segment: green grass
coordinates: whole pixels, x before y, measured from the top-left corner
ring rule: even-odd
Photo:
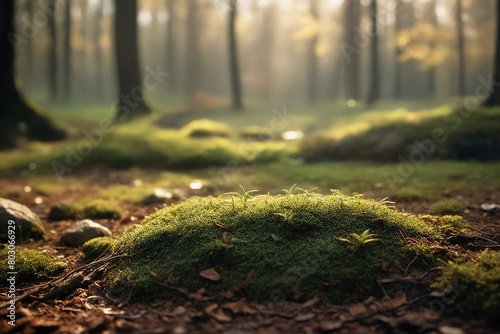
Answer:
[[[453,262],[449,262],[445,268],[441,277],[434,286],[443,290],[449,294],[453,294],[457,304],[463,308],[469,316],[478,316],[496,321],[499,313],[500,315],[500,252],[494,251],[486,250],[473,259],[468,261],[459,263]]]
[[[439,230],[436,225],[424,221],[412,215],[400,213],[381,202],[354,197],[349,197],[335,191],[330,195],[325,196],[298,189],[288,189],[284,195],[273,196],[244,192],[239,195],[229,194],[215,198],[191,198],[180,204],[161,210],[145,219],[140,227],[119,237],[114,243],[112,249],[112,254],[129,255],[116,261],[106,275],[106,280],[113,288],[126,290],[136,298],[157,295],[158,288],[165,292],[169,277],[173,280],[178,279],[180,285],[192,291],[204,287],[214,291],[223,291],[234,288],[243,282],[249,271],[256,271],[243,290],[250,299],[265,300],[276,292],[290,299],[293,290],[299,289],[306,297],[318,292],[324,293],[334,302],[353,300],[353,290],[357,300],[379,292],[375,279],[388,274],[379,271],[376,263],[385,262],[390,263],[394,273],[405,267],[417,253],[423,254],[430,241],[437,239],[447,230]],[[353,233],[361,236],[367,230],[376,235],[378,239],[354,250],[338,238],[347,238]],[[222,281],[215,283],[199,277],[198,272],[208,268],[214,268],[222,275]],[[410,245],[405,238],[423,241],[420,249]]]
[[[32,282],[51,278],[60,274],[67,268],[67,264],[55,256],[43,251],[17,248],[15,255],[15,270],[17,273],[16,278],[17,282]],[[0,280],[4,286],[7,277],[7,272],[11,271],[8,266],[8,249],[5,248],[0,251],[1,262],[0,260]]]

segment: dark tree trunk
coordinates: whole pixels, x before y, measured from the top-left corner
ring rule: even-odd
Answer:
[[[115,0],[116,15],[115,22],[115,48],[118,70],[119,98],[117,108],[116,119],[120,121],[151,113],[151,111],[144,99],[142,83],[139,66],[138,34],[137,23],[137,0]]]
[[[380,84],[379,67],[378,43],[377,10],[377,4],[376,0],[371,0],[370,7],[371,29],[371,33],[370,64],[370,83],[367,101],[367,105],[370,106],[374,104],[379,97],[380,92],[379,88]]]
[[[187,0],[187,11],[188,9],[186,24],[187,22],[187,64],[187,93],[189,99],[196,91],[201,89],[200,76],[200,61],[199,38],[199,29],[198,0]]]
[[[58,41],[57,37],[56,16],[56,0],[51,0],[48,4],[48,18],[49,38],[50,36],[49,43],[48,68],[49,88],[50,94],[52,101],[58,101],[58,89],[57,70],[58,66],[57,55],[57,49]]]
[[[309,41],[308,50],[308,70],[308,78],[307,82],[308,88],[308,101],[315,101],[317,98],[317,73],[318,59],[316,54],[316,50],[318,42],[318,31],[316,31]],[[318,0],[310,0],[310,15],[319,25]]]
[[[345,8],[344,21],[344,41],[341,45],[341,48],[346,61],[345,82],[345,88],[346,98],[357,100],[360,96],[360,47],[359,42],[361,38],[359,32],[360,19],[361,17],[360,13],[361,7],[360,0],[349,0],[344,3]]]
[[[259,56],[260,78],[260,85],[261,89],[260,94],[263,99],[270,99],[272,95],[273,85],[273,55],[275,31],[276,27],[275,23],[276,7],[275,2],[271,2],[266,8],[262,9],[262,29],[259,47],[260,49]]]
[[[0,147],[4,148],[14,146],[18,137],[25,137],[29,139],[49,141],[64,139],[65,135],[64,131],[58,128],[52,123],[48,117],[34,107],[33,103],[27,103],[25,99],[20,92],[19,79],[15,70],[14,61],[15,49],[16,43],[22,43],[25,37],[16,35],[14,31],[14,0],[2,0],[0,3],[0,51],[0,90],[2,94],[0,98]]]
[[[435,95],[435,89],[436,67],[432,64],[427,70],[427,82],[426,89],[425,93],[428,98],[433,98]],[[434,29],[438,29],[438,22],[436,12],[436,0],[431,0],[428,4],[428,14],[429,22]],[[434,53],[436,46],[435,40],[431,41],[429,46]]]
[[[456,5],[456,24],[457,30],[458,64],[458,93],[460,97],[464,97],[466,94],[465,61],[465,53],[464,38],[465,40],[464,31],[462,13],[463,12],[462,7],[462,0],[457,0]]]
[[[399,59],[403,51],[395,44],[394,65],[394,98],[399,100],[402,96],[402,65]],[[403,26],[402,17],[403,4],[402,0],[396,0],[395,21],[394,25],[395,33],[395,39],[396,39]]]
[[[70,99],[71,93],[72,81],[71,79],[72,69],[71,58],[72,60],[71,33],[72,20],[71,11],[71,1],[67,1],[64,6],[64,29],[63,52],[63,90],[63,98],[66,102]]]
[[[170,92],[174,91],[176,88],[176,79],[175,66],[176,62],[175,55],[175,41],[174,37],[175,17],[176,13],[175,12],[175,0],[167,0],[167,10],[168,14],[167,29],[167,38],[166,63],[168,75],[167,80],[168,88]]]
[[[242,96],[241,92],[240,69],[239,71],[238,53],[237,40],[235,28],[235,23],[237,16],[237,0],[231,0],[230,3],[228,26],[229,48],[229,58],[230,72],[231,84],[232,102],[232,106],[235,111],[239,111],[243,110]]]
[[[494,62],[494,75],[490,94],[486,100],[484,101],[483,105],[489,107],[496,106],[500,106],[500,88],[499,90],[500,84],[500,0],[497,0],[496,7],[496,22],[497,26],[496,37],[496,46]]]
[[[102,82],[103,78],[102,74],[104,70],[103,65],[102,46],[101,48],[100,39],[102,32],[103,8],[103,0],[98,0],[95,10],[94,21],[94,35],[93,33],[94,46],[95,74],[95,78],[94,82],[95,86],[95,93],[99,100],[101,100],[103,95],[102,93],[103,89]]]
[[[33,40],[32,38],[28,38],[26,46],[27,60],[27,72],[30,77],[33,76],[33,63],[34,59],[33,54],[34,53],[33,46]],[[26,8],[27,16],[31,23],[32,21],[33,23],[34,5],[34,1],[36,0],[27,0],[26,4]]]

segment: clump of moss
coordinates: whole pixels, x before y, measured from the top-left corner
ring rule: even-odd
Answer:
[[[463,213],[467,206],[464,202],[457,199],[446,199],[433,203],[430,208],[430,212],[433,214],[441,214],[450,215],[459,214]]]
[[[224,123],[211,120],[207,119],[199,119],[190,122],[181,129],[181,132],[186,136],[194,138],[219,137],[231,137],[233,132],[230,126]]]
[[[75,206],[69,204],[61,203],[51,207],[51,208],[48,215],[48,219],[51,221],[59,221],[69,219],[77,218],[79,213]]]
[[[17,273],[16,280],[24,282],[32,282],[47,279],[59,275],[67,268],[67,264],[57,257],[45,252],[37,250],[23,249],[16,249],[15,258],[15,270]],[[6,248],[0,250],[0,256],[2,260],[0,263],[0,279],[3,283],[7,277],[7,272],[11,271],[8,265],[8,249]]]
[[[81,203],[81,211],[84,217],[84,218],[105,219],[117,219],[121,217],[122,211],[120,207],[115,203],[105,200],[98,199],[85,202]]]
[[[300,290],[305,298],[317,292],[323,292],[334,302],[350,300],[377,293],[376,278],[381,275],[379,263],[388,262],[395,268],[405,267],[416,253],[408,247],[406,238],[433,240],[436,229],[434,225],[408,214],[401,213],[381,202],[343,195],[337,191],[325,197],[303,189],[301,194],[292,194],[293,189],[286,190],[284,195],[273,196],[265,195],[258,196],[244,189],[240,195],[231,193],[224,196],[203,198],[193,197],[180,204],[160,210],[145,219],[141,227],[123,235],[112,245],[112,252],[116,255],[128,255],[119,259],[119,265],[112,266],[105,277],[111,286],[131,291],[133,296],[142,297],[154,295],[160,287],[168,286],[169,278],[192,291],[204,287],[214,291],[225,291],[239,286],[251,271],[255,273],[245,285],[244,292],[250,299],[263,300],[279,295],[283,298],[292,298],[293,291]],[[360,235],[367,230],[377,235],[377,242],[369,243],[355,251],[339,238],[345,238],[354,233]],[[199,271],[213,267],[223,278],[217,282],[210,282],[199,276]]]
[[[87,258],[93,259],[97,258],[105,252],[110,249],[114,242],[114,239],[111,237],[99,237],[90,240],[83,244],[82,249]]]
[[[492,319],[496,318],[500,312],[500,252],[487,250],[479,255],[476,259],[461,263],[450,262],[443,272],[439,280],[434,286],[445,291],[448,294],[453,293],[459,303],[469,315],[475,315]]]

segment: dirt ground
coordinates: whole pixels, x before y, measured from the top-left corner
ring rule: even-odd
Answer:
[[[381,282],[381,295],[369,298],[361,303],[342,305],[329,305],[320,295],[305,302],[284,302],[278,296],[262,303],[250,302],[236,292],[229,292],[216,296],[207,294],[204,290],[188,292],[180,289],[174,298],[166,296],[168,291],[158,291],[158,299],[150,302],[133,303],[108,293],[100,279],[93,280],[90,284],[57,298],[44,301],[30,300],[17,302],[16,327],[7,325],[6,309],[0,310],[0,333],[176,333],[402,333],[436,333],[449,334],[472,333],[500,333],[500,329],[484,322],[467,318],[456,305],[457,293],[445,296],[425,289],[421,283],[421,277],[405,277],[396,283],[403,284],[404,290],[384,297],[384,286],[395,283],[391,281]],[[66,247],[59,242],[60,233],[74,221],[48,222],[46,218],[51,206],[62,201],[78,200],[86,194],[68,187],[65,191],[56,195],[44,195],[42,204],[32,205],[36,194],[30,193],[14,199],[29,206],[42,218],[46,231],[46,239],[25,244],[29,248],[51,247],[73,267],[86,263],[81,250]],[[116,237],[131,225],[140,222],[143,217],[159,209],[164,205],[129,205],[123,207],[124,213],[120,220],[95,220],[110,229]],[[477,206],[467,208],[463,216],[474,228],[490,234],[499,240],[500,230],[500,213],[485,213]],[[499,199],[495,193],[462,194],[468,203],[498,203]],[[427,213],[429,203],[421,202],[398,203],[398,208],[413,213]],[[27,180],[8,178],[0,181],[3,186],[19,186],[21,190],[26,184]],[[96,192],[106,184],[97,184],[89,189],[85,189],[85,193]],[[109,185],[116,182],[116,178],[101,176]],[[3,290],[0,294],[0,303],[7,301],[7,295]]]

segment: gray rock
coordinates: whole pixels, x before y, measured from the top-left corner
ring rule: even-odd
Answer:
[[[159,204],[166,203],[170,201],[176,201],[186,197],[186,193],[179,189],[173,189],[171,190],[163,188],[155,188],[154,193],[146,197],[142,202],[142,203],[146,205],[153,204]]]
[[[43,225],[41,221],[37,215],[27,207],[21,204],[4,198],[0,198],[0,242],[7,242],[8,238],[8,232],[9,226],[14,226],[8,222],[15,222],[15,235],[18,242],[26,241],[30,238],[37,239],[42,239],[45,233]]]
[[[82,245],[89,240],[99,237],[107,236],[111,236],[112,234],[110,230],[104,226],[100,224],[96,223],[89,219],[85,219],[80,221],[76,223],[71,227],[64,231],[61,237],[61,242],[65,244],[72,247],[78,247]]]

